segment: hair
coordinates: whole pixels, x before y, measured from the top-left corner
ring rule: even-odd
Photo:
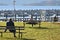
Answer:
[[[10,21],[12,21],[11,17],[9,20]]]

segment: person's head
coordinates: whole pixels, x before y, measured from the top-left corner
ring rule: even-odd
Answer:
[[[10,21],[12,21],[11,17],[9,20]]]

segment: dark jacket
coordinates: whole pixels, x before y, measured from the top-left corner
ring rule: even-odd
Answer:
[[[16,32],[16,30],[14,26],[14,22],[12,21],[10,21],[6,23],[6,27],[5,31],[7,31],[7,29],[11,32]]]
[[[11,30],[15,30],[14,23],[15,22],[10,21],[6,23],[7,29]]]
[[[14,23],[11,21],[10,21],[5,24],[8,26],[14,26]]]

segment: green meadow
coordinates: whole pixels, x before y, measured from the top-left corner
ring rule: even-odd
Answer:
[[[13,37],[13,33],[3,33],[3,37],[2,38],[0,34],[0,40],[60,40],[60,23],[56,22],[42,22],[40,23],[40,27],[39,29],[39,24],[34,25],[33,28],[30,24],[26,24],[26,21],[25,23],[25,30],[22,31],[27,32],[23,34],[23,38],[21,39],[19,39],[18,34],[17,32],[16,34],[17,38],[15,38]],[[14,22],[15,26],[23,26],[23,22]],[[6,22],[0,22],[0,26],[6,26]],[[4,31],[5,30],[0,30],[0,31]]]

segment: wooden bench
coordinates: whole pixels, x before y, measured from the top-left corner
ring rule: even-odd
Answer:
[[[19,38],[23,39],[22,38],[23,33],[27,33],[26,32],[22,32],[20,31],[25,29],[25,27],[23,26],[15,26],[15,29],[19,31],[15,33],[19,33]],[[5,30],[6,26],[0,26],[0,30]],[[12,33],[10,32],[0,32],[1,36],[2,37],[3,37],[3,33]],[[20,34],[21,34],[21,35],[20,36]]]

